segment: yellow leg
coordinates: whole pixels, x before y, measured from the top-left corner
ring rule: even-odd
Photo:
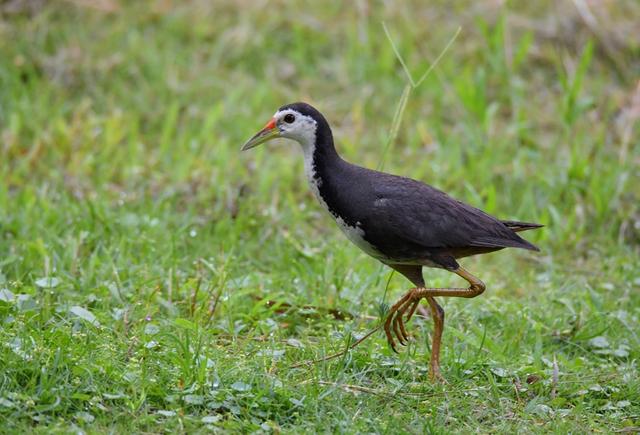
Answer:
[[[435,380],[442,380],[439,361],[441,341],[444,324],[444,310],[436,303],[435,297],[454,297],[473,298],[483,293],[486,287],[484,283],[464,269],[460,267],[453,271],[470,283],[468,288],[433,288],[417,287],[410,290],[391,307],[385,321],[384,328],[387,339],[393,351],[397,352],[392,330],[400,343],[404,345],[408,338],[404,323],[411,319],[421,299],[426,298],[430,306],[432,316],[434,320],[434,327],[430,368],[430,377]]]

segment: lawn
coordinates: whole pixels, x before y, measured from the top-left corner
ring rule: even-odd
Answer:
[[[0,433],[318,432],[365,433],[544,433],[631,432],[640,430],[640,85],[640,6],[637,2],[543,1],[525,7],[525,2],[317,2],[93,1],[13,0],[0,6]],[[305,180],[300,146],[282,139],[243,154],[239,147],[265,123],[280,105],[299,100],[311,102],[330,119],[341,155],[352,162],[425,181],[500,218],[544,223],[544,229],[523,235],[542,249],[541,253],[511,250],[463,260],[463,266],[488,284],[486,293],[475,299],[440,299],[447,313],[441,357],[445,386],[427,379],[432,319],[417,316],[408,326],[416,338],[399,354],[393,354],[380,331],[335,359],[311,363],[344,349],[379,324],[386,310],[411,284],[349,244],[312,196]],[[424,278],[435,287],[462,284],[455,275],[428,268]],[[389,38],[415,81],[439,56],[460,28],[459,34],[423,81],[413,88]]]

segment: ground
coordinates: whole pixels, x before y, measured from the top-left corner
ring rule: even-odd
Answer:
[[[635,2],[537,2],[535,10],[521,2],[404,2],[400,3],[286,2],[128,2],[115,0],[51,2],[16,0],[0,4],[0,403],[0,433],[264,431],[285,432],[463,433],[632,432],[640,429],[640,254],[640,170],[639,5]],[[500,217],[544,223],[546,228],[525,234],[542,252],[505,251],[463,261],[463,265],[487,284],[487,292],[474,300],[441,300],[446,312],[442,362],[446,385],[428,382],[430,318],[417,317],[408,325],[416,338],[397,356],[379,332],[336,359],[293,366],[340,351],[378,325],[386,309],[410,287],[408,282],[349,244],[311,196],[305,180],[298,145],[281,140],[244,154],[238,150],[282,104],[298,100],[314,103],[332,123],[339,151],[350,161],[419,179]],[[399,54],[416,82],[460,28],[460,33],[425,80],[413,89],[398,58]],[[424,277],[434,287],[463,284],[452,274],[427,269]]]

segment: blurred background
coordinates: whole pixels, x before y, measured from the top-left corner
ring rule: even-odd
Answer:
[[[274,322],[273,302],[340,309],[372,320],[408,285],[394,276],[389,294],[384,291],[389,272],[346,243],[308,191],[297,144],[279,141],[242,155],[238,149],[285,103],[302,100],[315,105],[331,123],[340,153],[351,162],[422,180],[501,218],[545,223],[545,229],[525,235],[543,249],[541,254],[513,253],[468,260],[464,265],[490,285],[485,302],[446,301],[456,315],[445,331],[444,365],[457,367],[456,375],[475,368],[455,358],[486,342],[478,323],[509,345],[482,362],[510,367],[529,354],[531,367],[509,369],[548,373],[544,352],[567,353],[563,368],[579,379],[601,376],[618,383],[621,402],[630,395],[620,371],[626,360],[604,367],[592,351],[603,350],[602,341],[589,342],[604,331],[613,352],[623,346],[637,349],[640,221],[640,2],[603,0],[543,1],[360,1],[349,2],[228,1],[8,0],[0,3],[0,287],[34,304],[0,306],[14,320],[2,332],[5,343],[21,337],[21,353],[38,348],[38,357],[27,362],[10,346],[4,348],[5,392],[34,391],[33,404],[44,403],[33,382],[61,345],[70,358],[50,381],[60,386],[64,415],[88,410],[108,423],[110,417],[73,395],[116,385],[149,413],[177,405],[166,397],[199,382],[198,359],[177,362],[171,341],[156,356],[157,388],[121,373],[138,373],[145,359],[132,363],[129,356],[147,354],[146,324],[153,320],[161,330],[174,331],[174,319],[190,319],[211,358],[235,368],[248,383],[264,369],[250,356],[241,365],[217,341],[228,335],[236,353],[264,343],[233,342],[241,334],[271,337],[275,341],[291,336],[306,346],[293,360],[306,359],[350,333],[334,321],[311,325],[296,317]],[[396,139],[386,149],[393,120],[408,79],[382,27],[383,21],[414,79],[424,73],[459,29],[460,33],[426,80],[409,95]],[[78,365],[94,375],[95,386],[68,380],[64,368]],[[503,423],[499,413],[484,420],[461,406],[459,419],[471,425],[476,417],[495,430]],[[580,432],[620,418],[627,408],[617,411],[570,429]],[[67,341],[81,330],[90,338],[91,358]],[[428,283],[450,285],[454,279],[438,271],[428,273]],[[372,357],[388,354],[381,336],[369,348]],[[109,328],[85,330],[71,320],[80,318]],[[594,398],[584,409],[599,410],[612,396]],[[270,418],[283,425],[296,423],[271,409]],[[23,414],[5,410],[19,426]],[[28,399],[12,398],[15,402],[28,409]],[[571,366],[577,356],[591,362]],[[611,319],[622,310],[626,321]],[[420,336],[428,337],[428,320]]]
[[[379,163],[406,78],[380,25],[384,21],[415,77],[429,66],[460,26],[463,31],[435,71],[411,94],[393,152],[385,157],[385,168],[424,180],[487,207],[491,213],[544,221],[551,227],[539,235],[578,245],[585,234],[614,238],[623,243],[638,243],[638,189],[629,188],[637,180],[638,138],[639,5],[632,1],[577,1],[524,3],[495,1],[471,2],[337,2],[320,5],[279,2],[154,2],[14,0],[2,3],[2,174],[9,189],[48,185],[79,198],[97,194],[128,203],[145,196],[171,195],[204,207],[202,218],[221,218],[246,185],[261,202],[283,206],[277,195],[306,195],[297,149],[286,143],[247,157],[237,153],[238,146],[282,104],[302,99],[319,107],[333,125],[341,150],[349,160],[376,167]]]

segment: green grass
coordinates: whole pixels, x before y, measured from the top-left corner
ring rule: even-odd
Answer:
[[[207,2],[102,2],[103,9],[66,2],[0,4],[0,432],[155,432],[236,431],[421,433],[478,432],[582,433],[638,430],[640,423],[640,255],[640,144],[638,79],[640,42],[634,29],[640,14],[636,2],[611,2],[593,11],[598,27],[589,28],[572,4],[539,3],[535,10],[477,2],[348,6],[340,2],[286,3],[231,2],[209,6]],[[282,141],[240,155],[239,148],[282,104],[297,100],[309,100],[330,118],[341,153],[351,161],[420,179],[501,217],[545,223],[545,229],[526,234],[543,252],[507,251],[467,260],[462,264],[488,284],[487,293],[473,300],[441,300],[447,313],[442,358],[446,386],[427,381],[431,320],[417,318],[409,325],[417,338],[401,355],[393,355],[380,332],[340,358],[295,369],[291,365],[339,351],[377,325],[381,310],[410,287],[407,281],[391,272],[347,243],[308,192],[297,145]],[[385,153],[394,115],[407,80],[382,27],[383,20],[414,78],[420,77],[459,28],[463,30],[436,68],[408,97],[396,138]],[[459,284],[452,274],[427,269],[425,276],[433,286]],[[353,315],[340,321],[329,313],[336,308]]]

